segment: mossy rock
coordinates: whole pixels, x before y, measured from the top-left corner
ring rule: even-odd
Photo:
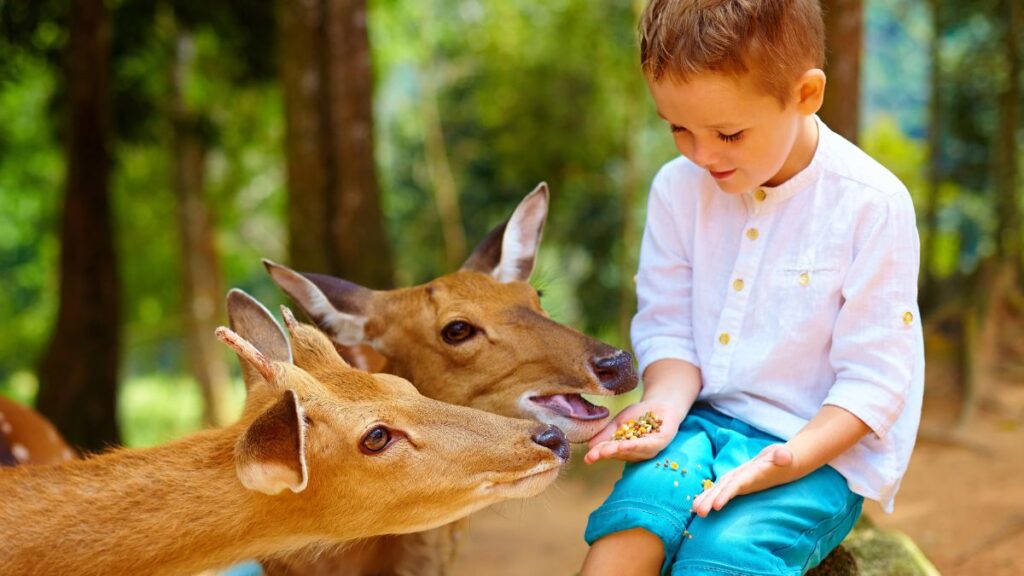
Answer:
[[[908,536],[900,532],[882,530],[867,518],[863,516],[854,529],[841,545],[817,567],[807,573],[811,576],[940,576],[937,570]]]

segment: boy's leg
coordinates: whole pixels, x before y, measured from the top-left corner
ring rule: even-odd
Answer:
[[[705,518],[693,517],[672,566],[672,575],[760,576],[775,575],[796,576],[817,565],[849,533],[860,514],[863,499],[849,490],[845,478],[832,468],[826,466],[796,481],[763,491],[734,498],[721,511],[713,511]],[[714,442],[716,453],[712,480],[754,457],[767,445],[782,441],[741,422],[719,414],[708,417],[721,426]]]
[[[648,461],[626,464],[621,478],[603,505],[591,513],[584,538],[593,546],[585,562],[584,574],[600,574],[612,571],[604,569],[606,564],[625,565],[626,573],[654,575],[667,572],[671,566],[688,524],[693,515],[691,508],[693,495],[700,493],[703,476],[711,467],[714,455],[712,440],[716,434],[713,426],[697,413],[691,412],[683,422],[675,439],[656,457]]]
[[[656,535],[642,528],[635,528],[610,534],[597,540],[589,550],[581,570],[581,576],[601,576],[605,575],[626,576],[651,576],[660,572],[664,559],[663,543]]]

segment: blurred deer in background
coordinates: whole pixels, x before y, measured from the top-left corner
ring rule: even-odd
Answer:
[[[76,459],[78,454],[68,446],[56,429],[46,418],[33,410],[4,397],[0,397],[0,467],[26,465],[47,464]]]
[[[378,292],[335,277],[299,272],[269,261],[263,261],[273,279],[333,341],[345,357],[368,362],[364,367],[405,377],[424,395],[441,401],[477,408],[506,416],[530,418],[562,428],[571,442],[586,442],[606,424],[609,410],[586,401],[580,394],[611,395],[631,391],[638,383],[631,355],[551,320],[541,306],[539,293],[529,283],[548,210],[549,196],[546,184],[541,184],[522,200],[509,219],[492,230],[459,270],[415,287]],[[454,557],[456,527],[451,526],[426,533],[374,539],[331,555],[319,554],[312,558],[276,558],[263,563],[268,574],[385,574],[432,575],[445,573]]]
[[[266,309],[238,291],[229,297],[242,310],[235,323],[254,338],[253,342],[224,327],[217,330],[218,337],[236,351],[245,368],[248,394],[241,419],[229,427],[201,432],[163,446],[140,450],[120,449],[84,460],[45,466],[26,466],[0,471],[0,491],[6,498],[0,510],[0,572],[15,574],[176,574],[194,572],[283,551],[377,535],[418,531],[445,524],[499,500],[536,495],[553,481],[568,455],[568,442],[557,429],[433,401],[418,394],[407,381],[391,375],[371,375],[347,366],[321,331],[296,323],[284,309],[292,345]]]

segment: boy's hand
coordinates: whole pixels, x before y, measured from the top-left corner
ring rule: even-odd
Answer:
[[[676,435],[685,413],[679,413],[679,408],[670,403],[653,400],[643,400],[625,408],[603,429],[589,441],[589,450],[584,458],[585,463],[590,464],[603,459],[617,459],[634,462],[646,460],[654,457],[669,444]],[[631,420],[638,420],[645,412],[650,412],[662,421],[659,431],[649,433],[641,438],[626,440],[613,440],[615,431],[623,424]]]
[[[696,497],[693,502],[692,509],[699,517],[706,517],[712,509],[720,510],[733,498],[737,496],[757,492],[771,487],[789,482],[799,477],[793,451],[786,444],[773,444],[762,450],[756,457],[721,476],[715,484]]]

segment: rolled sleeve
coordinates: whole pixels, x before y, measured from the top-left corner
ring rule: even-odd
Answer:
[[[641,373],[653,362],[669,358],[683,360],[699,366],[692,325],[692,270],[690,258],[677,222],[683,215],[670,201],[667,178],[663,171],[655,179],[651,189],[646,222],[641,248],[637,285],[638,311],[632,321],[631,338]]]
[[[823,403],[841,407],[863,420],[879,438],[883,437],[902,412],[912,384],[914,365],[922,335],[917,299],[917,285],[920,251],[913,206],[906,191],[881,198],[875,210],[864,216],[860,241],[842,287],[843,302],[834,326],[830,361],[836,375],[836,380]]]

